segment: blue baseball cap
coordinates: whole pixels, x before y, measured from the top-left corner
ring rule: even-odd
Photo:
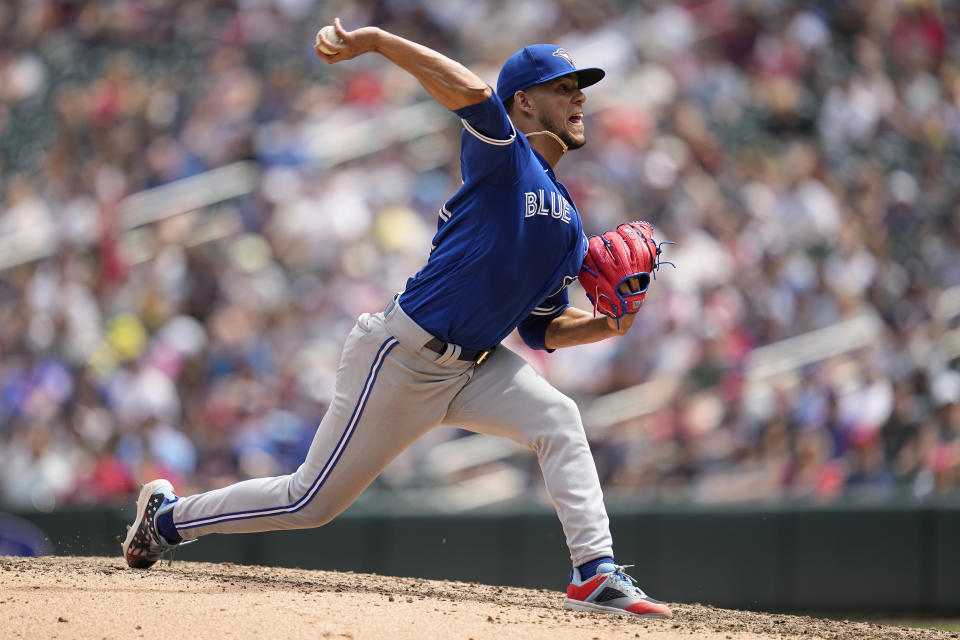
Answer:
[[[525,47],[508,58],[501,69],[497,84],[497,94],[503,102],[513,97],[516,92],[566,75],[577,74],[580,89],[595,84],[605,76],[604,70],[595,67],[578,69],[566,49],[553,44],[537,44]]]

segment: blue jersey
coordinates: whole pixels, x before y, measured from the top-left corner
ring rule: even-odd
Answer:
[[[438,228],[427,264],[409,280],[399,302],[404,310],[418,325],[440,339],[472,349],[485,349],[497,344],[519,325],[525,343],[543,349],[543,335],[547,325],[569,305],[566,286],[578,276],[587,247],[581,218],[566,188],[557,180],[548,162],[531,148],[524,135],[516,133],[500,99],[494,94],[487,101],[456,111],[463,121],[461,156],[462,188],[440,208]]]

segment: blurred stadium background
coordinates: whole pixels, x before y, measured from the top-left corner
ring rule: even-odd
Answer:
[[[636,217],[652,221],[678,269],[663,269],[633,330],[624,338],[543,355],[508,340],[558,387],[578,400],[612,510],[640,512],[672,505],[769,509],[836,505],[957,514],[960,495],[960,137],[960,2],[926,0],[831,1],[409,0],[314,2],[310,0],[12,0],[0,5],[0,506],[23,515],[126,505],[141,482],[164,475],[186,494],[255,476],[289,473],[300,463],[330,397],[342,341],[358,313],[379,310],[426,259],[440,204],[458,187],[459,122],[428,98],[413,78],[374,55],[330,67],[313,58],[314,33],[338,15],[349,29],[372,23],[449,54],[494,84],[499,66],[517,48],[535,42],[560,42],[580,64],[604,66],[609,76],[586,94],[588,144],[558,167],[593,234]],[[464,514],[481,509],[549,508],[534,459],[512,444],[442,427],[405,452],[359,501],[359,510]],[[574,284],[575,303],[590,304]]]

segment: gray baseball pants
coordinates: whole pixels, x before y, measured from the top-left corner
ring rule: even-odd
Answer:
[[[361,315],[346,341],[341,356],[333,401],[319,426],[304,463],[291,475],[247,480],[216,490],[181,498],[173,507],[174,525],[185,540],[212,533],[242,533],[323,526],[345,510],[396,456],[423,434],[442,423],[476,432],[509,438],[536,451],[551,501],[560,518],[574,567],[597,557],[613,555],[611,537],[599,480],[575,402],[557,390],[520,357],[501,345],[480,365],[458,359],[459,347],[449,346],[445,354],[437,354],[423,346],[433,337],[411,320],[396,303],[383,313]]]

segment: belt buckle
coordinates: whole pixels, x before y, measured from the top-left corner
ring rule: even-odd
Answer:
[[[488,356],[494,349],[488,349],[483,351],[482,351],[474,361],[474,365],[480,365]]]

